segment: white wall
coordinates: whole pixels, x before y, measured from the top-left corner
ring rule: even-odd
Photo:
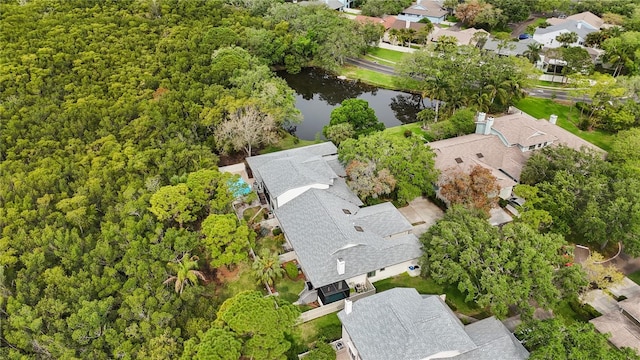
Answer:
[[[418,264],[418,259],[411,259],[413,260],[406,261],[402,263],[386,267],[384,271],[380,271],[380,269],[376,270],[376,275],[372,277],[369,277],[369,281],[373,283],[374,282],[381,280],[401,274],[407,271],[409,266]]]
[[[356,284],[360,284],[365,283],[365,282],[367,278],[366,273],[351,278],[346,280],[347,284],[351,287],[351,286],[355,286]],[[350,264],[346,264],[347,266]]]
[[[292,189],[287,191],[283,194],[277,197],[275,209],[282,206],[296,197],[300,195],[306,191],[312,188],[319,189],[328,189],[330,185],[322,184],[317,184],[319,183]]]
[[[570,31],[566,30],[559,30],[551,33],[543,34],[534,34],[533,37],[534,40],[540,43],[545,47],[550,48],[557,48],[562,46],[562,44],[556,40],[555,40],[557,36],[563,33],[569,33]],[[570,46],[580,46],[580,42],[584,42],[584,39],[578,37],[578,41]]]

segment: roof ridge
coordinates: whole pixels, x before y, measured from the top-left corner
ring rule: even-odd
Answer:
[[[318,195],[318,191],[323,191],[322,190],[316,189],[309,189],[312,190],[312,195],[317,199],[321,206],[323,210],[332,223],[335,225],[338,230],[345,238],[350,239],[350,238],[345,232],[340,224],[338,224],[332,212],[330,212],[325,203]],[[342,247],[338,249],[334,249],[330,254],[332,254],[332,255],[336,252],[342,249]],[[317,191],[313,191],[314,190],[318,190]],[[323,193],[325,193],[324,190]]]

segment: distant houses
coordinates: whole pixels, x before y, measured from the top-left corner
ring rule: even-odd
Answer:
[[[427,19],[434,24],[438,24],[446,20],[446,16],[448,15],[448,11],[442,7],[442,6],[439,2],[432,0],[417,0],[417,2],[405,9],[398,15],[398,19],[413,22],[418,22],[423,19]]]

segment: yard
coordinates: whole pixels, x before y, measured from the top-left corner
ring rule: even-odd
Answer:
[[[240,264],[234,269],[231,271],[226,271],[226,269],[218,270],[218,277],[221,283],[218,288],[218,294],[221,302],[236,295],[237,294],[243,291],[252,290],[257,290],[262,291],[262,287],[258,285],[249,260]]]
[[[437,284],[432,278],[416,277],[411,277],[407,274],[402,274],[395,277],[379,281],[373,284],[376,288],[378,293],[396,287],[402,287],[415,288],[421,294],[436,294],[434,295],[446,294],[447,302],[450,307],[455,311],[480,319],[490,316],[485,310],[478,307],[474,304],[465,302],[465,295],[460,292],[455,286],[449,285],[443,285]]]
[[[392,67],[398,63],[408,55],[408,53],[385,49],[379,48],[376,47],[370,50],[365,57],[367,60],[380,63],[382,65],[392,66]]]
[[[640,271],[637,271],[633,273],[627,275],[627,277],[636,283],[640,285]]]
[[[548,119],[551,114],[559,115],[557,124],[564,129],[593,144],[607,151],[610,150],[614,137],[612,134],[598,130],[590,131],[584,131],[579,129],[576,125],[579,116],[579,112],[575,107],[562,104],[549,99],[528,97],[521,100],[515,104],[517,108],[534,117]]]
[[[397,77],[392,75],[383,74],[375,71],[365,69],[350,65],[344,65],[340,70],[340,75],[345,76],[350,79],[357,79],[365,83],[389,89],[398,89],[397,81]]]
[[[340,321],[338,318],[337,313],[333,313],[304,323],[297,326],[301,333],[302,342],[308,346],[311,346],[317,339],[322,338],[329,342],[340,339],[342,335],[342,326]]]

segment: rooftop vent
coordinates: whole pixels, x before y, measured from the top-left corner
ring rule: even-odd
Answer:
[[[458,157],[456,158],[455,159],[456,163],[457,163],[459,164],[463,162],[462,158]]]
[[[351,214],[350,210],[346,209],[342,209],[343,213],[349,215]]]
[[[345,314],[349,315],[352,311],[353,304],[351,300],[347,299],[345,299],[344,308]]]
[[[481,153],[478,153],[476,154],[478,158],[482,158],[485,156]]]
[[[362,227],[360,226],[355,225],[354,227],[356,231],[361,232],[363,232],[364,231]]]

